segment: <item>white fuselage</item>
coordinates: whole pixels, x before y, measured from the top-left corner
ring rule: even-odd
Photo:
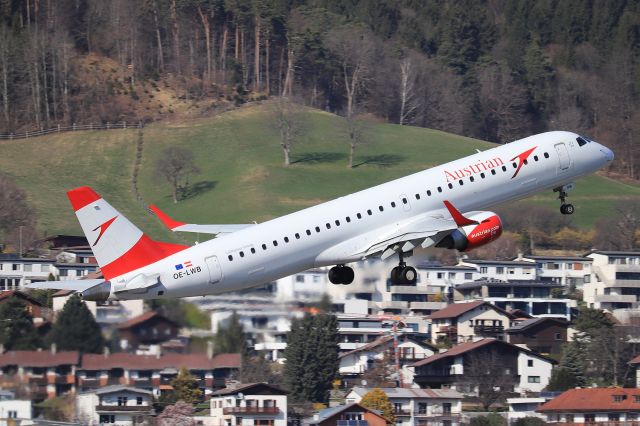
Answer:
[[[568,132],[547,132],[491,149],[293,213],[199,244],[152,264],[113,279],[115,288],[139,274],[160,275],[161,286],[152,288],[147,294],[130,294],[131,298],[180,297],[227,292],[255,286],[314,267],[348,263],[361,260],[363,249],[411,218],[423,214],[449,215],[442,202],[447,199],[462,212],[484,209],[493,205],[524,197],[541,190],[558,187],[597,170],[613,158],[611,151],[594,141],[581,146],[576,141],[578,135]],[[518,156],[535,147],[519,170]],[[125,291],[116,298],[129,298]],[[178,270],[175,265],[191,264]]]

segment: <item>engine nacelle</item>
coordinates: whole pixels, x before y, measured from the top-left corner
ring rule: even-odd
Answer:
[[[477,221],[479,224],[468,225],[455,230],[448,235],[439,242],[436,247],[451,249],[455,249],[459,251],[468,251],[489,243],[499,238],[502,233],[502,222],[498,215],[492,212],[479,212],[466,216],[470,219]]]
[[[81,292],[82,299],[87,301],[104,302],[109,298],[111,291],[111,284],[108,280],[97,285],[87,289]]]

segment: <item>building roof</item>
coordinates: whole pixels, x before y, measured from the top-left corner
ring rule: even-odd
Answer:
[[[9,261],[25,263],[49,263],[53,264],[55,261],[55,259],[45,258],[33,258],[23,257],[16,253],[0,253],[0,261]]]
[[[493,309],[510,317],[512,316],[506,311],[487,302],[481,300],[473,301],[472,302],[456,303],[451,304],[444,308],[433,313],[426,318],[433,319],[438,319],[457,318],[465,313],[477,308],[483,305],[488,305]]]
[[[11,291],[0,291],[0,303],[5,300],[13,296],[21,298],[33,304],[38,306],[43,307],[43,304],[28,294],[18,290]]]
[[[457,391],[452,389],[428,389],[400,388],[381,388],[389,398],[419,398],[442,399],[462,399],[463,395]],[[355,387],[350,390],[362,397],[375,388]]]
[[[513,280],[505,281],[497,279],[485,278],[475,280],[473,281],[455,285],[455,289],[466,289],[477,288],[488,285],[494,285],[508,287],[538,287],[559,288],[564,286],[559,283],[530,280]]]
[[[589,252],[584,255],[587,256],[591,254],[597,254],[609,256],[631,256],[633,257],[640,256],[640,251],[615,251],[597,250],[593,250]]]
[[[533,268],[537,266],[531,262],[524,261],[510,260],[492,260],[470,259],[465,259],[461,261],[464,263],[470,263],[480,265],[495,265],[516,266],[520,266],[529,268]]]
[[[161,320],[169,323],[176,327],[180,326],[173,321],[160,314],[155,311],[151,310],[146,312],[127,321],[117,325],[117,328],[120,330],[131,328],[137,326],[153,319]]]
[[[309,418],[303,420],[303,424],[315,425],[325,421],[342,413],[346,411],[354,411],[354,408],[359,409],[365,412],[369,412],[378,417],[386,422],[386,420],[378,411],[367,408],[357,403],[353,403],[349,404],[343,405],[328,408],[318,411],[318,418],[313,417]]]
[[[288,392],[280,388],[270,384],[266,383],[249,383],[247,384],[241,384],[237,386],[224,388],[217,391],[213,392],[213,396],[217,396],[232,395],[240,393],[251,395],[257,394],[266,395],[271,394],[280,395],[284,395],[288,394]]]
[[[422,262],[424,263],[419,263],[415,265],[416,269],[425,270],[439,270],[454,271],[475,272],[476,268],[469,266],[458,265],[448,266],[426,262]]]
[[[640,355],[638,355],[629,362],[629,364],[634,365],[640,364]]]
[[[83,355],[80,369],[87,370],[108,370],[114,368],[120,368],[132,370],[160,370],[168,368],[173,369],[178,369],[184,367],[193,370],[206,370],[224,368],[240,368],[241,364],[241,354],[219,354],[210,359],[205,353],[183,354],[168,353],[160,356],[146,355],[140,355],[125,353],[115,353],[113,354],[87,354]]]
[[[0,355],[0,367],[10,366],[14,365],[24,367],[52,367],[62,365],[78,365],[80,355],[78,351],[62,351],[53,353],[52,351],[44,350],[42,351],[9,351]]]
[[[594,260],[588,257],[576,256],[539,256],[523,256],[523,259],[529,259],[537,261],[572,261],[591,262]]]
[[[380,337],[369,343],[353,350],[340,354],[338,358],[342,358],[352,354],[369,351],[374,349],[380,346],[393,341],[394,337],[391,335],[386,335]],[[410,336],[404,335],[399,336],[399,340],[402,339],[402,342],[398,343],[403,343],[409,340],[423,347],[427,347],[433,350],[436,350],[435,346],[434,346],[429,343],[424,342]]]
[[[623,411],[640,411],[640,389],[632,388],[574,388],[566,391],[539,407],[536,411],[543,412],[591,412],[604,411],[608,412]]]
[[[92,392],[98,395],[102,395],[120,392],[125,391],[136,393],[151,395],[152,391],[130,386],[122,385],[114,385],[110,386],[103,387],[86,393]]]
[[[487,338],[476,341],[461,343],[444,352],[439,353],[410,365],[413,367],[418,367],[426,365],[442,359],[458,356],[492,344],[507,346],[529,354],[541,359],[555,364],[556,363],[553,359],[546,357],[528,349],[506,342],[492,338]]]
[[[515,333],[525,331],[546,322],[554,323],[561,326],[568,327],[568,322],[564,320],[558,318],[544,317],[538,317],[534,318],[531,318],[524,321],[518,323],[505,330],[509,333]]]

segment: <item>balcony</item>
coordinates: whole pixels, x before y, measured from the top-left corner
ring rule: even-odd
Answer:
[[[223,415],[248,414],[270,414],[274,415],[279,413],[280,409],[277,407],[228,407],[223,409]]]
[[[444,302],[410,302],[410,309],[413,310],[430,310],[434,311],[442,309],[446,307],[448,303]]]
[[[382,309],[407,309],[409,305],[409,302],[403,301],[384,301],[379,303]]]
[[[74,384],[75,382],[75,377],[72,375],[60,375],[55,377],[53,382],[56,384]]]
[[[152,407],[147,405],[122,406],[116,405],[96,405],[96,412],[100,414],[109,413],[122,413],[135,414],[152,414]]]
[[[504,333],[504,326],[500,325],[475,325],[474,328],[474,333],[480,335],[491,335],[500,334]]]
[[[437,332],[439,334],[457,334],[457,326],[453,326],[449,325],[451,326],[441,326]]]
[[[434,286],[390,286],[390,293],[395,294],[417,294],[421,295],[432,294],[441,294],[441,288]]]
[[[403,409],[399,410],[394,410],[393,414],[397,417],[410,417],[411,415],[411,411],[407,409]]]
[[[130,385],[134,386],[143,387],[152,387],[152,382],[150,378],[136,378],[134,379],[130,379]]]
[[[604,294],[606,295],[595,295],[595,302],[606,303],[633,303],[637,302],[636,297],[637,296],[631,295]]]

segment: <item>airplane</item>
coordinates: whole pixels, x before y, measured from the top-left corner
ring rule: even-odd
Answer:
[[[263,284],[310,268],[329,266],[328,277],[333,284],[350,284],[354,279],[354,270],[347,264],[376,256],[385,259],[397,255],[399,264],[391,270],[391,281],[396,284],[415,284],[417,276],[416,270],[404,261],[418,247],[435,247],[467,251],[491,242],[501,236],[503,225],[497,214],[483,210],[493,205],[525,197],[545,189],[552,189],[559,194],[561,214],[572,214],[575,207],[565,201],[576,178],[593,173],[613,160],[614,154],[610,149],[584,136],[569,132],[553,131],[532,136],[487,150],[435,167],[258,224],[212,225],[190,224],[176,221],[154,206],[149,207],[164,224],[173,231],[216,234],[216,238],[191,246],[153,241],[91,188],[81,187],[68,191],[67,195],[101,269],[104,279],[33,283],[26,287],[36,288],[76,290],[86,300],[98,301],[199,296],[235,291]]]

